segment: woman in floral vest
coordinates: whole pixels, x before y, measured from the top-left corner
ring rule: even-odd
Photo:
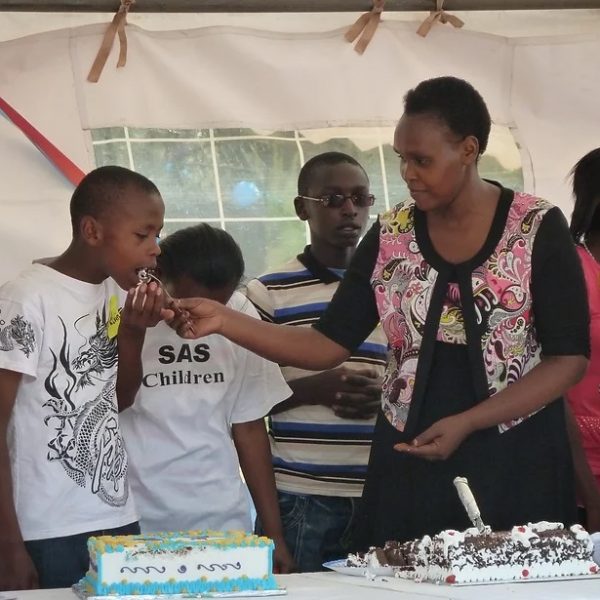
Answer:
[[[463,529],[470,525],[452,483],[455,476],[467,476],[485,522],[495,529],[511,528],[514,524],[540,520],[575,522],[576,512],[571,455],[565,427],[563,393],[583,376],[589,352],[588,313],[582,270],[562,211],[540,198],[506,189],[498,183],[481,179],[477,162],[486,148],[491,122],[484,100],[469,83],[451,76],[424,81],[406,95],[403,115],[395,131],[394,145],[411,197],[381,216],[364,238],[328,310],[312,330],[254,323],[204,300],[187,301],[188,319],[172,323],[188,338],[214,330],[279,363],[315,369],[330,368],[342,361],[381,322],[391,349],[364,493],[359,546],[381,544],[388,539],[404,540],[450,528]]]

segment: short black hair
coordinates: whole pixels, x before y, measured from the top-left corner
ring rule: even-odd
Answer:
[[[76,188],[71,198],[70,205],[71,222],[74,236],[78,234],[79,225],[83,216],[90,216],[98,218],[110,209],[114,209],[116,204],[123,200],[123,192],[128,186],[133,186],[149,194],[155,194],[160,196],[160,192],[154,183],[145,176],[126,168],[118,166],[104,166],[95,169],[85,176]]]
[[[228,285],[238,286],[244,274],[245,268],[244,260],[240,247],[228,232],[205,223],[201,223],[196,225],[175,231],[160,242],[161,253],[157,258],[160,275],[166,281],[173,282],[186,275],[197,283],[211,289],[221,289]]]
[[[299,173],[297,187],[298,195],[307,195],[310,187],[319,168],[326,166],[333,166],[342,163],[347,163],[359,167],[364,173],[368,181],[368,176],[363,166],[355,159],[349,155],[339,152],[332,151],[319,154],[308,160],[302,167]]]
[[[574,240],[578,243],[590,230],[600,229],[600,218],[595,217],[600,201],[600,148],[596,148],[585,155],[576,163],[570,172],[575,203],[570,225],[570,230]]]
[[[484,100],[477,90],[469,83],[461,79],[450,76],[445,76],[426,80],[420,83],[406,94],[404,100],[404,114],[409,115],[428,113],[436,117],[448,126],[450,130],[462,139],[472,135],[479,141],[479,155],[484,153],[487,147],[491,125],[491,118]]]

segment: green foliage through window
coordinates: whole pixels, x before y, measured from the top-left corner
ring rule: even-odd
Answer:
[[[259,132],[249,129],[216,129],[182,130],[111,127],[91,131],[97,166],[115,164],[131,168],[151,178],[161,191],[166,207],[164,235],[201,221],[210,222],[229,231],[241,246],[246,261],[247,277],[253,277],[297,255],[308,242],[306,225],[296,217],[293,206],[299,169],[305,161],[319,153],[334,150],[350,154],[365,167],[371,182],[371,190],[377,198],[372,217],[407,197],[407,188],[400,176],[398,160],[392,148],[393,127],[341,128],[295,131]],[[523,180],[518,149],[508,129],[493,127],[487,152],[481,159],[480,171],[484,177],[496,180],[513,189],[523,190]]]

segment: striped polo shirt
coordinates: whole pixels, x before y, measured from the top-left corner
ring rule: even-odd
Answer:
[[[330,496],[359,497],[362,493],[375,419],[357,420],[338,418],[330,408],[320,405],[306,405],[269,416],[269,431],[276,483],[278,490],[292,493]],[[328,305],[340,282],[343,271],[329,269],[317,261],[307,246],[302,254],[287,263],[280,269],[263,275],[248,284],[247,294],[264,320],[280,324],[308,327],[317,321]],[[344,366],[350,369],[372,368],[383,377],[387,354],[387,341],[379,324],[370,335],[353,353]],[[290,367],[281,367],[287,382],[313,375],[316,372]]]

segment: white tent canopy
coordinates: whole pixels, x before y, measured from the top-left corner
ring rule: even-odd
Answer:
[[[466,22],[463,30],[437,24],[425,39],[414,32],[427,13],[387,13],[367,51],[360,57],[342,36],[358,13],[290,14],[130,14],[127,34],[129,48],[126,68],[115,69],[117,47],[113,50],[98,84],[85,81],[111,15],[0,12],[0,95],[85,171],[95,167],[89,129],[117,126],[164,128],[250,127],[260,129],[306,129],[336,125],[392,125],[400,115],[403,94],[422,79],[448,73],[470,80],[484,95],[495,122],[510,127],[520,146],[527,190],[544,196],[570,213],[570,195],[565,176],[579,156],[600,144],[600,121],[597,117],[597,100],[600,96],[600,10],[453,12]],[[68,200],[72,189],[15,127],[0,118],[0,234],[3,240],[0,256],[0,281],[12,276],[35,257],[59,252],[69,240]]]

